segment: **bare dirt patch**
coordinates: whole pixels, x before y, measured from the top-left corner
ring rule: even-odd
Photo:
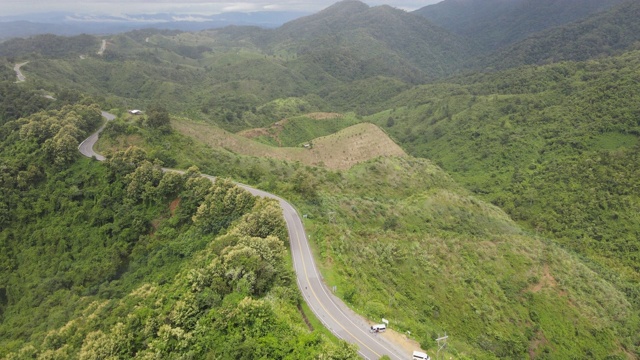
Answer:
[[[312,113],[305,115],[307,117],[316,120],[323,120],[330,119],[341,118],[345,115],[338,113],[328,113],[318,112],[316,113]]]
[[[528,352],[530,359],[535,359],[539,353],[539,350],[549,343],[549,342],[541,331],[540,330],[532,340],[531,340]]]
[[[283,119],[273,124],[268,128],[258,128],[245,130],[237,133],[239,135],[249,139],[253,139],[259,137],[270,137],[280,145],[278,146],[282,146],[282,142],[279,136],[284,129],[284,126],[290,121],[287,119]]]
[[[266,128],[253,128],[255,129],[250,129],[242,131],[237,133],[237,135],[242,136],[246,138],[251,139],[263,136],[270,136],[269,130]]]
[[[550,273],[549,266],[545,265],[543,269],[543,274],[540,280],[537,284],[532,285],[529,289],[530,292],[536,293],[540,291],[545,287],[552,288],[557,288],[557,282],[554,277]]]
[[[276,122],[267,128],[258,128],[245,130],[237,133],[237,135],[250,139],[254,139],[260,137],[270,137],[276,141],[282,147],[282,142],[279,136],[283,130],[286,124],[288,124],[290,120],[288,119],[283,119],[277,122]],[[344,114],[336,113],[317,112],[315,113],[310,113],[302,116],[315,120],[324,120],[340,118],[344,117]]]
[[[169,209],[172,217],[175,213],[175,211],[179,205],[181,201],[181,199],[179,198],[177,198],[171,202],[169,206]]]

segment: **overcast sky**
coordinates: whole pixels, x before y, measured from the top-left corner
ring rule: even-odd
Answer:
[[[293,11],[316,12],[338,1],[338,0],[248,0],[240,2],[231,2],[223,0],[187,0],[183,1],[177,0],[0,0],[0,15],[13,15],[38,12],[63,11],[82,13],[111,14],[135,14],[143,13],[148,14],[165,12],[211,14],[236,11],[241,12],[268,11]],[[414,10],[430,4],[439,2],[442,0],[364,0],[364,2],[372,6],[385,4],[407,10]]]

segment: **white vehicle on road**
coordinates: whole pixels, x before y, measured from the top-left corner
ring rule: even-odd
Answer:
[[[431,360],[429,356],[426,353],[418,351],[414,351],[413,353],[412,360]]]
[[[377,324],[370,327],[370,332],[373,333],[384,332],[386,329],[386,325],[384,324]]]

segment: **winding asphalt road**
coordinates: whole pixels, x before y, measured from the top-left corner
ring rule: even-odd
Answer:
[[[305,300],[316,316],[328,329],[338,337],[357,346],[360,356],[366,359],[378,359],[384,355],[397,360],[411,359],[411,354],[397,347],[385,338],[384,334],[373,334],[369,332],[369,322],[352,311],[328,289],[317,269],[302,221],[298,213],[293,206],[283,199],[267,192],[242,184],[237,184],[256,196],[271,198],[279,201],[288,230],[294,266],[297,277],[297,282]],[[79,150],[84,156],[94,157],[102,162],[105,158],[96,152],[92,149],[98,138],[99,133],[104,129],[104,124],[101,128],[80,144]],[[115,115],[103,111],[102,115],[107,121],[115,119]],[[202,175],[214,182],[216,177],[208,175]],[[166,171],[179,171],[170,169],[162,169]]]

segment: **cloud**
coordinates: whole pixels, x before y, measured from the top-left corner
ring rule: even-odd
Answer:
[[[225,5],[222,9],[222,12],[251,12],[263,10],[263,7],[258,3],[241,2],[239,3],[233,3]]]

